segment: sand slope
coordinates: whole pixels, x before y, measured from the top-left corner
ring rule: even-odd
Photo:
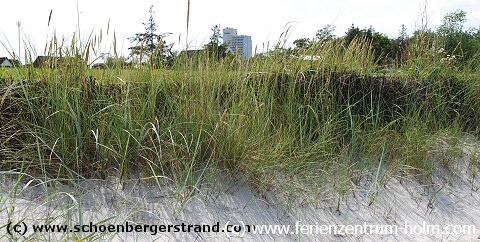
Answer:
[[[340,200],[332,199],[310,204],[303,203],[301,197],[289,203],[275,192],[260,194],[240,179],[222,179],[216,187],[208,186],[200,188],[198,192],[191,196],[184,196],[186,193],[171,186],[160,186],[138,179],[130,179],[123,183],[112,177],[105,180],[88,180],[79,182],[74,187],[63,185],[58,182],[31,178],[26,176],[18,180],[18,174],[3,171],[0,176],[0,241],[54,241],[63,240],[70,241],[87,237],[90,241],[480,241],[480,177],[477,173],[472,175],[473,165],[479,165],[472,151],[478,144],[474,143],[464,143],[463,152],[457,159],[454,166],[448,169],[440,168],[430,183],[421,183],[410,177],[393,177],[381,185],[366,181],[362,181],[360,186],[348,193]],[[24,236],[11,236],[7,234],[7,223],[21,221],[29,226],[33,224],[68,224],[72,226],[76,224],[141,224],[214,224],[218,222],[222,230],[226,223],[235,224],[279,225],[291,225],[288,234],[218,233],[177,232],[152,234],[154,232],[138,233],[32,233],[31,227]],[[396,234],[370,234],[362,233],[318,234],[322,224],[351,225],[395,225],[397,229]],[[429,234],[423,234],[429,225],[436,225],[443,230],[448,225],[474,225],[476,229],[475,234],[441,234],[433,231]],[[409,232],[405,230],[405,223],[412,226]],[[296,234],[296,232],[311,232],[315,234]]]

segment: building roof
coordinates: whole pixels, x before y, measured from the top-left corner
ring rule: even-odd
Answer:
[[[73,63],[79,63],[83,62],[84,65],[86,63],[85,62],[82,58],[78,56],[74,57],[66,56],[61,57],[55,56],[37,56],[37,57],[33,63],[32,63],[34,67],[48,67],[52,68],[57,67],[64,65],[70,65]]]
[[[10,67],[14,66],[13,65],[7,57],[0,57],[0,66]]]
[[[19,60],[15,59],[8,59],[13,66],[22,66],[22,64]]]
[[[52,56],[37,56],[37,57],[33,63],[33,66],[38,68],[39,67],[55,67],[59,63],[61,59],[60,57]]]

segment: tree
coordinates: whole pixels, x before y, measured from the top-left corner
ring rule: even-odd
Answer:
[[[465,11],[457,9],[454,13],[449,13],[445,15],[442,21],[442,24],[438,27],[436,31],[440,38],[441,44],[445,54],[446,54],[467,60],[472,58],[476,55],[479,50],[480,45],[480,41],[472,30],[466,31],[463,30],[463,26],[467,19]]]
[[[395,40],[391,40],[385,35],[375,31],[371,25],[368,29],[360,29],[352,24],[352,25],[348,30],[343,38],[345,46],[347,48],[354,39],[365,43],[372,46],[375,61],[382,62],[386,61],[388,59],[395,57],[398,48]]]
[[[463,26],[467,19],[466,18],[466,12],[462,10],[457,10],[453,13],[446,14],[442,20],[442,25],[439,26],[437,30],[438,33],[443,36],[448,36],[454,34],[459,33],[463,31]]]
[[[371,44],[373,48],[375,59],[377,61],[384,61],[392,57],[394,57],[395,53],[395,45],[396,45],[394,41],[389,39],[387,36],[378,32],[374,32],[372,36],[372,39]]]
[[[355,39],[362,39],[366,41],[370,41],[373,39],[373,35],[374,31],[373,27],[366,29],[365,28],[361,30],[357,27],[356,27],[352,24],[351,26],[346,33],[345,37],[344,35],[344,40],[345,46],[349,46],[351,42]]]
[[[309,38],[300,38],[302,39],[298,39],[293,42],[294,46],[295,44],[295,49],[299,50],[300,49],[306,49],[311,46],[311,42]]]
[[[402,23],[401,29],[397,38],[397,42],[398,46],[402,49],[406,49],[407,45],[408,45],[408,41],[409,37],[408,35],[406,26],[403,24]]]
[[[329,25],[328,23],[325,27],[317,31],[316,36],[317,41],[322,44],[324,44],[335,39],[336,37],[334,34],[335,28],[337,27]]]
[[[207,52],[208,56],[213,57],[215,57],[217,60],[225,57],[227,53],[227,47],[226,43],[220,44],[220,39],[221,37],[220,32],[220,28],[217,24],[211,30],[214,32],[210,38],[210,42],[204,46],[205,51]]]
[[[213,31],[213,35],[210,38],[211,43],[214,43],[218,45],[221,37],[220,31],[220,27],[217,25],[215,25],[211,30]]]
[[[132,43],[135,42],[137,46],[133,46],[129,48],[132,57],[138,57],[139,62],[143,62],[143,56],[147,56],[150,63],[153,67],[157,67],[164,63],[169,62],[173,56],[171,50],[172,44],[167,45],[163,39],[171,33],[165,33],[160,35],[156,34],[157,28],[153,15],[154,13],[153,9],[153,5],[151,5],[149,10],[150,16],[148,22],[143,24],[145,28],[145,33],[138,33],[133,37],[128,38]]]
[[[400,61],[399,63],[404,61],[405,55],[405,53],[409,44],[409,38],[406,27],[403,23],[399,32],[398,36],[394,42],[395,43],[394,50],[396,59]]]
[[[480,40],[480,26],[479,28],[475,28],[471,27],[473,28],[469,28],[468,32],[472,37],[477,39]]]

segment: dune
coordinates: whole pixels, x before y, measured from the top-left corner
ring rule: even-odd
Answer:
[[[84,180],[69,186],[61,184],[55,180],[36,179],[11,172],[3,172],[0,176],[0,241],[51,241],[84,239],[94,241],[480,241],[480,176],[471,168],[479,162],[475,154],[479,142],[473,139],[464,139],[461,143],[463,153],[455,156],[454,166],[447,168],[439,167],[429,183],[419,181],[412,175],[393,177],[381,186],[371,181],[361,180],[360,185],[339,199],[327,199],[313,203],[307,203],[300,197],[288,200],[278,191],[260,192],[238,176],[234,178],[219,178],[217,184],[199,187],[193,195],[188,196],[188,191],[182,191],[171,185],[160,185],[137,178],[130,178],[122,182],[118,178],[110,177],[105,180]],[[33,232],[33,225],[68,225],[68,232]],[[22,226],[26,226],[26,233],[21,235],[12,230],[15,224],[19,225],[18,230],[24,231]],[[123,226],[125,230],[138,228],[143,231],[117,231]],[[75,232],[81,226],[90,232]],[[212,229],[209,233],[199,229]],[[266,232],[268,228],[277,230]]]

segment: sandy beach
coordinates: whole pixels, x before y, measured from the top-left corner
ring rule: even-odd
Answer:
[[[1,241],[48,241],[86,239],[81,241],[480,241],[480,185],[478,173],[472,173],[471,161],[477,162],[474,151],[478,144],[473,140],[461,142],[463,152],[456,159],[454,168],[438,168],[430,184],[418,182],[412,175],[393,177],[381,186],[363,179],[358,187],[340,198],[333,196],[317,202],[308,202],[303,198],[286,199],[282,192],[274,189],[268,192],[260,192],[242,179],[240,174],[237,178],[218,177],[218,183],[203,186],[190,195],[170,185],[160,186],[150,180],[132,178],[122,182],[113,176],[103,180],[83,180],[72,186],[64,185],[54,180],[35,179],[10,172],[3,172],[0,176],[1,191],[0,204]],[[86,229],[105,229],[109,225],[135,226],[139,225],[147,230],[140,232],[47,232],[32,233],[31,225],[68,225],[70,229],[83,224]],[[8,234],[6,226],[9,222],[27,225],[26,235]],[[193,226],[218,225],[218,232],[200,232]],[[279,229],[274,231],[258,231],[266,227]],[[160,232],[161,228],[168,229],[169,224],[171,231]],[[252,226],[257,226],[257,232],[252,231]]]

